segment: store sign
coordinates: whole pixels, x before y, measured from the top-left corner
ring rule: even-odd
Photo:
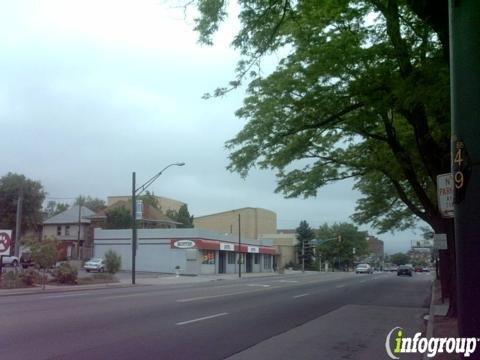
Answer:
[[[259,247],[253,246],[248,246],[248,253],[259,253]]]
[[[173,245],[175,248],[186,249],[193,248],[197,245],[196,244],[194,241],[190,240],[178,240],[173,243]]]
[[[220,250],[225,251],[233,251],[235,250],[234,245],[235,244],[227,243],[220,243]]]
[[[439,234],[434,234],[434,248],[435,248],[439,250],[447,250],[448,246],[447,245],[447,238],[446,234],[441,234],[441,233]]]

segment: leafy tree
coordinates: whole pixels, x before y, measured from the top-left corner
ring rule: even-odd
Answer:
[[[95,212],[97,212],[105,209],[106,207],[105,201],[101,199],[97,198],[93,198],[89,196],[83,196],[81,195],[76,198],[74,205],[79,205],[84,206]]]
[[[390,260],[393,264],[398,265],[404,265],[410,262],[410,259],[408,255],[404,253],[397,253],[390,256]]]
[[[155,196],[153,192],[149,192],[148,189],[145,194],[138,197],[138,199],[143,201],[144,204],[149,205],[155,208],[156,209],[161,210],[156,197]]]
[[[48,201],[45,211],[47,215],[48,218],[52,217],[56,215],[69,209],[69,205],[65,203],[58,203],[55,201]]]
[[[325,223],[316,231],[316,236],[321,243],[318,247],[318,250],[321,255],[322,259],[326,260],[340,268],[353,266],[356,259],[360,258],[368,253],[366,236],[367,238],[367,233],[363,231],[359,231],[355,224],[345,223],[336,223],[331,226]]]
[[[119,271],[121,267],[121,256],[114,251],[110,249],[105,253],[105,263],[107,272],[113,275]]]
[[[416,224],[419,219],[429,224],[434,231],[448,234],[448,256],[441,262],[454,271],[453,221],[442,218],[437,208],[436,189],[436,176],[450,171],[450,118],[448,40],[448,1],[350,0],[301,1],[277,0],[261,1],[239,0],[241,26],[232,43],[243,55],[237,66],[237,78],[227,87],[217,89],[214,95],[222,95],[246,81],[250,80],[244,105],[235,114],[247,121],[243,129],[226,144],[230,154],[229,169],[245,176],[253,166],[277,170],[278,184],[276,190],[288,197],[315,196],[319,187],[339,180],[352,178],[363,197],[358,201],[353,220],[361,224],[370,223],[381,232],[407,229]],[[227,15],[225,0],[196,0],[200,14],[195,23],[202,42],[210,43],[214,32]],[[275,70],[266,75],[254,70],[264,55],[273,52],[281,57]],[[452,295],[454,291],[454,272],[445,270],[448,277]],[[451,304],[454,308],[455,295],[451,297]]]
[[[31,257],[34,262],[43,273],[42,280],[42,288],[45,289],[46,270],[54,266],[57,260],[58,252],[58,242],[53,239],[46,239],[40,242],[33,240],[27,241],[27,246],[29,249]]]
[[[42,204],[46,195],[40,182],[28,179],[23,175],[13,173],[10,173],[0,178],[0,228],[7,229],[16,229],[16,223],[17,202],[21,191],[23,192],[22,211],[21,226],[22,232],[33,229],[38,225],[42,223]]]
[[[108,229],[124,229],[132,227],[131,216],[131,212],[124,207],[116,207],[118,208],[109,209],[106,213],[106,217],[105,228]]]
[[[178,227],[182,228],[193,228],[193,222],[194,216],[189,214],[188,207],[185,203],[179,209],[178,211],[172,210],[167,210],[166,215],[173,220],[182,224]]]
[[[311,243],[315,236],[314,231],[310,227],[306,220],[301,221],[299,226],[296,230],[296,237],[298,242],[296,246],[299,259],[299,263],[304,264],[304,268],[309,269],[313,269],[314,262],[314,258],[313,247]]]

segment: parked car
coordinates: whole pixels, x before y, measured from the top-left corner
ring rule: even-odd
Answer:
[[[397,272],[397,276],[401,276],[403,275],[408,276],[412,276],[412,270],[411,266],[405,265],[400,265],[398,268]]]
[[[92,258],[86,262],[85,263],[83,267],[87,272],[94,271],[103,272],[105,268],[105,263],[103,259],[101,258]]]
[[[373,268],[368,264],[358,264],[355,270],[356,274],[363,273],[372,274],[373,272]]]
[[[20,263],[20,262],[19,258],[15,256],[5,255],[2,258],[2,265],[7,266],[13,266],[15,267],[19,265]]]
[[[34,266],[35,264],[31,256],[31,253],[25,252],[20,256],[20,262],[21,266],[25,269],[29,267]]]

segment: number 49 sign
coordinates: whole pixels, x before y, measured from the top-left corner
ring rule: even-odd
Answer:
[[[469,177],[471,172],[469,158],[463,141],[455,141],[455,153],[453,163],[453,175],[455,190],[454,202],[458,204],[458,203],[462,202],[465,196],[465,192]]]

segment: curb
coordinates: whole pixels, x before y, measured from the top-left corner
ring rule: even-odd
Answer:
[[[30,295],[52,293],[73,292],[77,291],[92,290],[96,290],[116,288],[141,287],[146,286],[151,286],[146,284],[137,284],[133,285],[120,283],[121,284],[110,283],[112,284],[102,284],[98,286],[84,285],[79,285],[80,287],[73,287],[65,288],[61,287],[57,288],[48,288],[43,291],[40,287],[12,290],[11,289],[5,290],[0,290],[0,298],[5,297],[23,295]]]
[[[435,307],[434,303],[436,287],[436,282],[435,278],[432,284],[432,288],[431,295],[429,312],[428,316],[426,332],[426,338],[429,339],[433,337],[434,322],[435,314]],[[430,358],[427,357],[427,352],[422,355],[422,360],[426,360]]]

